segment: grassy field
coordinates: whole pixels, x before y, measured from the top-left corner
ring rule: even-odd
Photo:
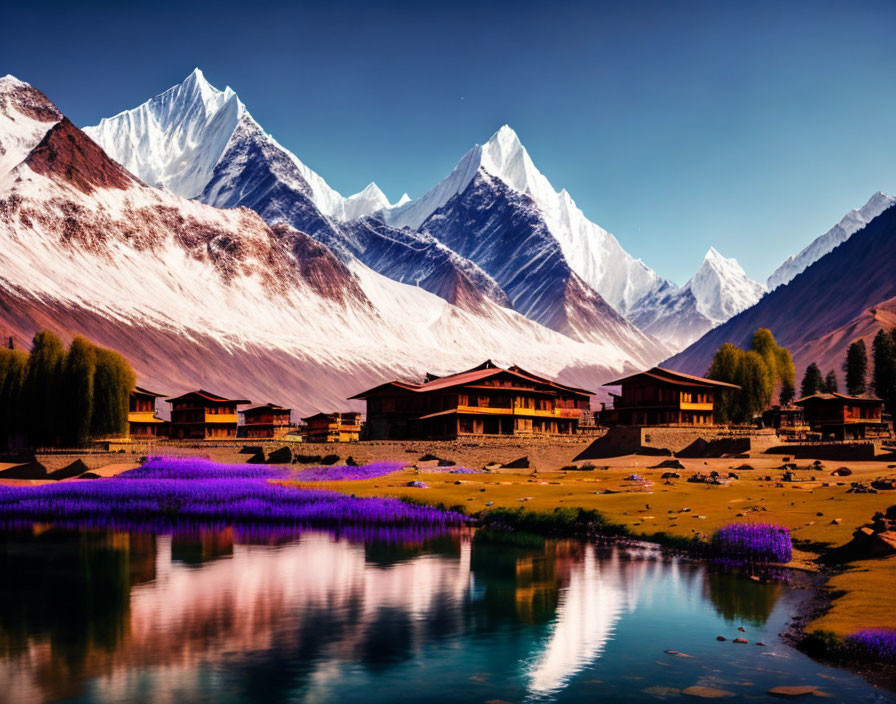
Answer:
[[[832,477],[830,472],[843,464],[834,462],[818,470],[801,460],[796,482],[781,482],[780,458],[681,460],[686,469],[677,471],[682,478],[665,481],[659,477],[669,469],[649,469],[663,458],[628,457],[597,462],[598,468],[589,471],[531,470],[504,470],[494,473],[468,475],[404,471],[376,480],[334,483],[327,487],[361,496],[392,496],[462,507],[469,514],[496,507],[523,507],[537,511],[551,511],[557,507],[570,506],[599,510],[611,522],[623,524],[634,535],[648,538],[657,533],[686,537],[709,537],[719,526],[734,521],[773,522],[790,528],[796,547],[792,567],[816,570],[814,559],[827,548],[847,543],[856,528],[870,521],[874,513],[896,503],[896,496],[883,492],[876,494],[847,494],[851,482],[895,473],[888,465],[876,462],[851,462],[852,477]],[[856,562],[830,580],[832,594],[837,595],[829,612],[808,626],[807,630],[824,629],[843,636],[866,627],[896,626],[896,558]],[[726,487],[686,482],[686,478],[697,471],[706,473],[716,470],[725,478],[732,470],[739,476]],[[409,488],[405,485],[414,479],[427,483],[428,489]],[[649,481],[651,485],[625,480],[632,472]],[[746,463],[755,469],[736,469]]]

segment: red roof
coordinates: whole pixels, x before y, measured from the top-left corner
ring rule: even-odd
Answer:
[[[213,403],[227,403],[240,405],[250,403],[250,401],[245,399],[229,399],[207,391],[201,389],[185,393],[177,397],[166,399],[167,402],[171,403],[191,397],[195,396]]]
[[[289,412],[292,410],[276,404],[268,403],[269,404],[257,405],[244,409],[239,412],[244,413],[260,412],[266,410],[270,411]]]
[[[698,386],[719,387],[740,389],[741,386],[683,373],[658,367],[653,368],[618,380],[607,382],[602,386],[618,386],[643,377],[669,384],[681,386]]]
[[[524,371],[518,367],[502,368],[494,365],[490,360],[475,368],[452,375],[442,377],[426,376],[429,380],[421,384],[413,384],[397,381],[385,383],[350,397],[352,399],[361,399],[391,387],[415,393],[426,393],[454,387],[467,385],[502,374],[509,374],[528,381],[550,386],[558,389],[581,395],[593,395],[588,391],[563,385]]]

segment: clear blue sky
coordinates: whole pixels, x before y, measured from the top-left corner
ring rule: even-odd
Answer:
[[[557,188],[565,187],[589,217],[616,235],[626,249],[668,278],[684,283],[710,245],[739,260],[751,276],[763,280],[783,259],[835,224],[848,209],[861,206],[874,191],[896,192],[896,4],[892,2],[653,2],[577,3],[231,2],[201,4],[160,0],[151,4],[118,2],[7,3],[0,31],[0,74],[9,72],[43,90],[76,124],[84,125],[138,104],[184,78],[197,65],[217,87],[233,86],[261,125],[347,196],[374,179],[393,201],[405,191],[415,198],[445,176],[471,144],[486,140],[503,122],[515,128],[538,166]]]

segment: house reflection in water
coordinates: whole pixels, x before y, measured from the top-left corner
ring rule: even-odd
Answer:
[[[150,693],[154,702],[215,698],[210,681],[232,700],[287,700],[327,701],[352,677],[365,687],[365,677],[388,677],[431,657],[443,667],[483,667],[483,660],[535,697],[556,693],[605,652],[621,619],[670,580],[687,601],[709,598],[717,605],[728,588],[703,570],[569,541],[535,540],[525,545],[508,545],[464,533],[397,545],[352,542],[319,532],[268,545],[246,544],[228,529],[177,537],[41,530],[0,536],[0,676],[14,702],[81,698],[89,689],[91,700],[130,701]],[[724,602],[725,618],[767,615],[777,596],[770,591],[757,601],[751,596]]]

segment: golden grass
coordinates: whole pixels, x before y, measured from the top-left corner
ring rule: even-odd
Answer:
[[[569,506],[600,510],[608,520],[625,525],[634,535],[648,537],[660,531],[675,536],[710,536],[719,526],[736,521],[771,522],[790,528],[795,541],[806,541],[813,552],[796,549],[791,567],[816,569],[812,560],[821,545],[832,547],[848,542],[856,528],[869,522],[874,513],[896,503],[896,495],[880,494],[846,494],[850,481],[865,475],[887,474],[885,466],[871,464],[847,479],[829,477],[829,471],[799,471],[806,479],[814,474],[818,481],[775,484],[781,472],[772,469],[772,460],[748,461],[758,469],[738,472],[739,478],[726,487],[685,482],[685,478],[697,470],[706,472],[716,469],[725,476],[736,460],[684,461],[688,469],[678,471],[682,476],[666,485],[660,476],[665,470],[634,467],[631,459],[616,462],[607,469],[578,472],[519,470],[470,475],[402,471],[378,479],[352,482],[315,483],[316,488],[329,488],[358,495],[404,497],[449,506],[461,505],[468,514],[494,507],[524,507],[529,510],[550,511],[556,507]],[[808,628],[822,628],[843,635],[872,626],[896,627],[896,558],[856,563],[854,570],[831,579],[831,589],[846,591],[846,595],[835,599],[832,610]],[[636,484],[623,479],[633,472],[654,483],[648,492]],[[425,482],[430,489],[416,489],[405,486],[414,479]],[[639,464],[659,462],[650,458],[638,458]],[[773,482],[763,481],[766,474],[773,476]]]

